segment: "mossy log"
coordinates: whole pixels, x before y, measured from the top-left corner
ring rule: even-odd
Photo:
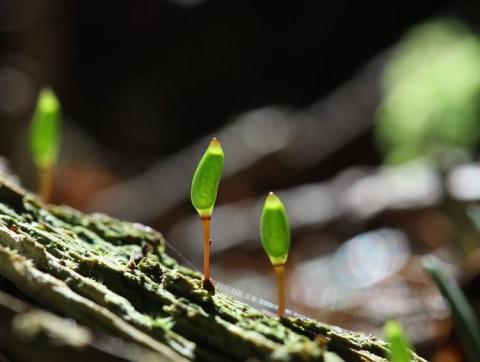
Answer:
[[[164,240],[160,234],[149,227],[117,220],[101,214],[84,214],[65,206],[43,205],[32,195],[0,179],[0,275],[15,285],[20,291],[39,304],[63,317],[68,317],[89,328],[107,333],[155,354],[156,360],[175,361],[361,361],[386,361],[387,345],[377,338],[347,331],[308,319],[271,317],[220,292],[213,295],[202,289],[201,274],[180,265],[166,253]],[[86,349],[92,355],[100,352],[94,348]],[[41,326],[52,320],[43,316]],[[415,355],[413,361],[425,361]]]
[[[20,362],[42,361],[55,362],[78,362],[82,361],[95,362],[126,362],[134,360],[139,362],[168,361],[164,356],[132,343],[125,342],[105,334],[93,333],[87,328],[78,325],[71,320],[59,317],[51,313],[33,307],[29,304],[0,291],[0,362],[8,361],[6,355],[13,361]]]

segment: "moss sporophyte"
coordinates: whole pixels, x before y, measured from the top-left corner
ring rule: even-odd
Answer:
[[[389,351],[388,356],[390,362],[410,362],[411,360],[410,344],[401,326],[397,321],[393,320],[389,320],[385,323],[384,330],[386,339],[389,344]]]
[[[60,104],[53,91],[49,88],[45,88],[40,91],[33,116],[31,121],[30,138],[30,144],[33,160],[37,168],[39,179],[39,194],[44,202],[48,202],[52,193],[53,177],[53,170],[57,161],[60,145],[61,117],[61,109]]]
[[[290,244],[290,228],[285,208],[280,198],[271,191],[265,201],[261,216],[260,225],[260,233],[262,245],[274,268],[277,280],[277,293],[278,303],[277,316],[283,317],[285,310],[285,264],[287,260]]]
[[[192,204],[199,214],[201,221],[203,234],[204,252],[204,274],[203,285],[204,289],[214,292],[214,286],[210,276],[210,248],[211,244],[210,229],[211,220],[213,208],[216,200],[218,188],[223,169],[224,159],[224,154],[220,142],[215,138],[213,138],[199,163],[193,177],[191,191],[191,196]]]

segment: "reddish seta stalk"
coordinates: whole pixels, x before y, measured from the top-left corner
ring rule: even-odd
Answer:
[[[53,190],[53,167],[43,167],[38,169],[39,177],[39,192],[42,202],[46,203],[50,202]]]
[[[202,216],[201,221],[203,234],[204,248],[204,269],[203,288],[213,294],[215,293],[215,288],[212,280],[210,276],[210,255],[211,239],[210,234],[211,216]]]
[[[275,275],[276,273],[277,285],[277,303],[278,301],[277,316],[279,317],[283,317],[285,313],[285,304],[286,306],[285,297],[285,264],[276,264],[278,265],[274,265]]]

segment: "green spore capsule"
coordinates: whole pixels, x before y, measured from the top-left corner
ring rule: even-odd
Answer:
[[[213,138],[198,165],[193,177],[191,191],[191,200],[194,207],[201,217],[210,217],[216,200],[218,187],[222,173],[224,161],[224,154],[220,142],[215,138]]]
[[[272,192],[270,192],[266,199],[261,215],[260,226],[260,232],[262,245],[272,264],[276,275],[277,283],[277,297],[278,303],[277,314],[280,318],[284,316],[286,303],[285,292],[285,264],[287,260],[290,244],[290,230],[287,216],[285,208],[279,197]]]
[[[30,144],[33,157],[35,163],[38,168],[51,168],[56,164],[59,151],[60,143],[61,117],[61,109],[60,104],[53,91],[49,88],[45,88],[40,91],[31,124]]]
[[[290,231],[289,224],[285,208],[279,197],[272,192],[270,192],[266,199],[261,215],[260,230],[262,245],[272,264],[277,265],[285,264],[287,259],[290,245]]]
[[[389,320],[385,323],[384,330],[386,339],[389,344],[390,349],[388,355],[390,362],[410,362],[411,360],[410,344],[401,326],[397,321],[393,320]]]
[[[53,170],[57,162],[60,145],[61,119],[61,106],[53,91],[49,88],[45,88],[40,91],[31,124],[30,140],[30,144],[33,160],[38,170],[39,188],[39,194],[44,202],[48,202],[52,193],[53,185]]]
[[[223,168],[224,160],[224,154],[220,142],[214,137],[208,147],[205,153],[201,159],[193,177],[191,191],[191,199],[194,207],[200,215],[202,229],[204,248],[204,269],[203,288],[211,293],[215,293],[214,285],[210,277],[210,248],[211,244],[210,231],[211,217]]]

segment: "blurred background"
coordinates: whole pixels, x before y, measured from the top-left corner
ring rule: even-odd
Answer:
[[[461,353],[451,327],[448,308],[420,266],[421,255],[432,252],[446,261],[478,313],[480,310],[480,167],[477,162],[480,148],[480,6],[475,1],[444,1],[364,3],[305,1],[264,1],[164,0],[120,1],[0,0],[0,153],[3,157],[0,170],[31,190],[36,190],[37,180],[28,145],[28,127],[39,89],[51,85],[62,103],[64,124],[60,162],[56,170],[54,202],[148,224],[161,231],[168,240],[170,253],[184,265],[201,269],[202,247],[199,219],[189,201],[191,176],[211,137],[220,138],[227,158],[213,218],[213,276],[219,288],[255,306],[271,311],[275,296],[274,273],[259,243],[258,218],[267,191],[276,191],[285,202],[292,226],[292,245],[288,265],[288,308],[294,312],[347,328],[381,336],[384,319],[395,316],[404,325],[419,354],[433,361],[463,361]]]

